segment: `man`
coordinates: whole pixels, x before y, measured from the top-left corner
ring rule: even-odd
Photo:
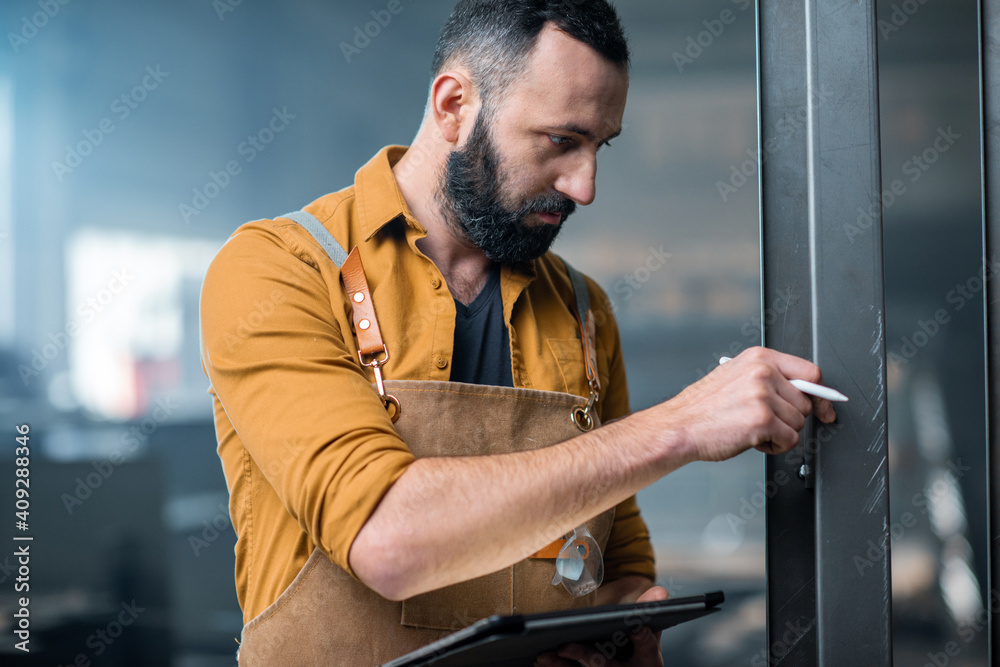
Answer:
[[[789,378],[821,381],[819,369],[805,360],[761,349],[750,350],[661,405],[630,415],[618,334],[606,295],[547,250],[574,207],[594,201],[597,152],[620,132],[628,85],[628,49],[617,15],[605,0],[461,1],[441,32],[424,120],[410,148],[387,147],[358,172],[354,187],[321,198],[299,213],[245,225],[227,242],[207,274],[202,299],[203,365],[212,385],[219,443],[237,535],[237,587],[245,618],[241,664],[378,664],[492,613],[527,612],[588,604],[666,599],[666,590],[654,586],[652,552],[634,493],[692,460],[726,460],[752,447],[774,454],[794,448],[809,413],[832,422],[832,405],[795,390]],[[575,590],[553,556],[587,531],[607,572],[597,591]],[[631,660],[604,664],[660,665],[658,638],[647,630],[635,635]],[[571,645],[539,657],[539,664],[586,665],[593,649]]]

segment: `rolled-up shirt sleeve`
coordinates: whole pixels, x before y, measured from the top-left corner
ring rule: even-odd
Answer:
[[[244,226],[224,246],[208,269],[201,296],[202,360],[204,369],[234,431],[228,437],[237,439],[293,518],[333,562],[352,574],[347,558],[354,539],[389,488],[413,461],[413,456],[398,434],[357,360],[335,265],[313,259],[289,230],[265,221]],[[220,428],[220,449],[239,445],[225,442]]]

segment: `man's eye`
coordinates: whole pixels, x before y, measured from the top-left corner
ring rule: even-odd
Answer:
[[[572,140],[568,137],[556,135],[549,135],[549,138],[552,143],[558,146],[568,145]]]

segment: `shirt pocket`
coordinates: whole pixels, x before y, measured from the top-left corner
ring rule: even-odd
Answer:
[[[567,339],[548,338],[548,346],[556,364],[558,379],[562,380],[562,388],[556,390],[584,397],[589,396],[590,391],[588,386],[582,342],[577,338]],[[609,376],[607,357],[603,350],[598,346],[596,351],[598,370],[598,376],[601,386],[602,397],[608,388]]]
[[[583,360],[583,351],[581,342],[578,338],[566,339],[548,338],[548,345],[555,362],[555,367],[557,371],[557,380],[561,380],[562,385],[555,390],[586,397],[589,393],[587,388],[586,373]]]

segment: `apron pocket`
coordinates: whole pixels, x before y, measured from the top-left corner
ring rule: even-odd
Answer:
[[[451,631],[456,631],[492,615],[509,615],[513,614],[513,566],[495,573],[416,596],[402,602],[402,614],[401,623],[406,626]]]

